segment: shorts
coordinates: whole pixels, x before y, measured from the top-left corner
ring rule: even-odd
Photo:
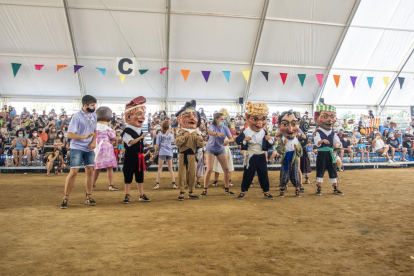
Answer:
[[[70,168],[80,168],[90,166],[94,167],[95,152],[94,151],[86,152],[81,150],[75,149],[70,149]]]
[[[159,157],[157,158],[165,160],[169,160],[173,158],[172,156],[163,155],[159,155]]]
[[[269,157],[273,154],[274,150],[268,150],[267,153]]]
[[[225,149],[222,150],[218,152],[214,152],[207,149],[206,152],[206,154],[212,154],[216,156],[218,156],[222,154],[225,154],[226,153]]]
[[[384,149],[382,148],[381,148],[377,150],[376,149],[375,153],[380,153],[378,152]]]
[[[137,170],[135,171],[123,170],[124,178],[124,183],[126,184],[130,184],[132,183],[134,174],[135,174],[135,181],[138,183],[143,183],[144,181],[144,172],[142,169],[141,171]]]
[[[120,143],[118,146],[118,149],[123,150],[126,148],[122,145]]]

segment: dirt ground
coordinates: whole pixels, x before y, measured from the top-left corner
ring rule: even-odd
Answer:
[[[333,195],[326,177],[321,197],[314,196],[314,185],[305,185],[306,191],[301,198],[295,198],[293,188],[289,189],[284,198],[277,198],[279,171],[268,172],[271,182],[271,194],[275,196],[275,200],[265,200],[256,181],[244,200],[238,200],[233,196],[225,196],[222,189],[222,175],[218,187],[209,188],[209,196],[196,201],[186,200],[182,202],[177,201],[178,191],[172,189],[167,171],[163,173],[160,190],[151,190],[155,180],[156,172],[146,173],[145,192],[152,201],[148,203],[138,202],[138,192],[135,186],[129,206],[123,204],[123,172],[115,172],[115,184],[122,190],[115,192],[108,192],[106,174],[101,173],[93,198],[98,202],[96,207],[85,206],[84,172],[79,174],[69,202],[69,209],[59,210],[66,173],[46,178],[44,174],[0,174],[0,275],[7,275],[361,275],[414,275],[413,168],[400,169],[354,170],[340,173],[340,190],[346,195],[342,196]],[[232,177],[235,184],[233,191],[239,193],[242,172],[235,172]]]

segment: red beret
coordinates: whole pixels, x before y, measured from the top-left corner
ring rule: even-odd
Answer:
[[[139,106],[141,106],[145,104],[146,102],[146,98],[142,96],[140,96],[130,101],[126,106],[125,112],[127,112]]]

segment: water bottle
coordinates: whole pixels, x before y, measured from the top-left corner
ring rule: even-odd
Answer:
[[[27,156],[23,156],[22,165],[25,166],[27,165]]]

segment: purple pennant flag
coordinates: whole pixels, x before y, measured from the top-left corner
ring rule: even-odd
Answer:
[[[353,84],[353,88],[355,88],[355,84],[357,77],[355,76],[350,76],[352,84]]]
[[[75,73],[80,69],[85,66],[78,65],[74,65],[74,73]]]
[[[208,82],[208,81],[211,71],[202,71],[202,73],[204,77],[206,82]]]

